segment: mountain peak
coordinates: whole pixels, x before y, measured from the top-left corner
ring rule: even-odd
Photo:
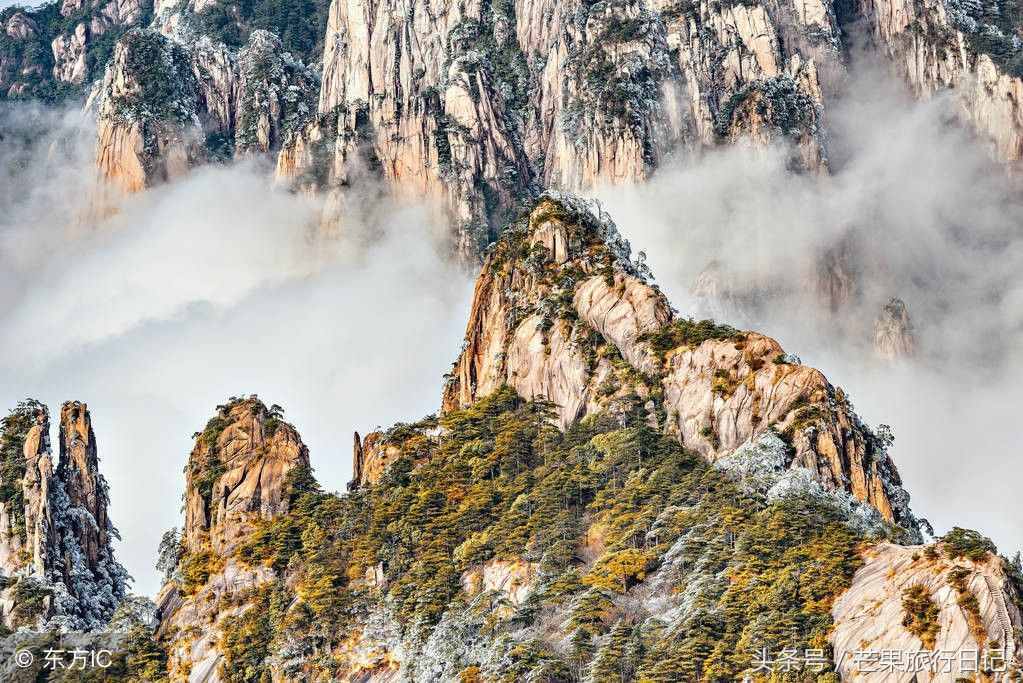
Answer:
[[[486,257],[475,290],[462,352],[447,379],[443,394],[444,412],[466,407],[508,384],[523,398],[544,398],[554,403],[562,429],[589,414],[639,412],[650,425],[676,437],[684,446],[714,461],[771,429],[790,445],[789,466],[807,468],[824,487],[845,492],[877,509],[885,519],[915,525],[896,468],[884,451],[885,443],[858,419],[843,392],[831,385],[820,371],[802,365],[772,338],[708,321],[678,317],[641,262],[632,261],[629,245],[598,205],[568,196],[548,194],[538,200],[528,215],[513,225]]]
[[[260,519],[269,519],[287,511],[289,488],[288,474],[296,468],[309,466],[308,451],[294,427],[283,420],[283,410],[277,405],[267,406],[255,396],[235,398],[220,406],[201,432],[197,432],[194,446],[186,468],[187,478],[185,497],[186,516],[183,543],[192,552],[211,546],[213,551],[227,553],[250,531],[253,523]]]

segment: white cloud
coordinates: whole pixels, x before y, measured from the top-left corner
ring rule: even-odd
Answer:
[[[111,484],[112,518],[124,537],[117,554],[137,579],[136,589],[152,595],[159,586],[153,565],[161,531],[181,523],[180,496],[184,486],[183,468],[192,445],[190,437],[228,396],[253,393],[283,406],[309,447],[318,478],[328,489],[342,489],[350,477],[352,434],[436,411],[443,377],[458,351],[471,292],[470,277],[443,257],[444,245],[427,207],[383,204],[374,211],[372,225],[347,216],[344,236],[338,241],[315,240],[310,229],[318,213],[316,204],[273,188],[262,171],[245,166],[203,168],[182,181],[135,199],[115,218],[92,231],[74,227],[88,195],[72,184],[65,195],[49,190],[0,221],[0,267],[15,292],[0,315],[0,405],[12,406],[27,394],[45,401],[54,411],[63,400],[76,399],[90,403],[103,472]],[[22,191],[57,172],[52,164],[80,161],[48,155],[33,156],[32,172],[21,175]]]
[[[334,243],[313,238],[316,203],[271,188],[262,170],[248,166],[206,168],[180,182],[133,199],[118,216],[93,229],[79,221],[92,184],[90,124],[77,115],[14,107],[3,116],[5,136],[20,143],[0,146],[0,285],[0,407],[31,394],[56,408],[62,400],[80,399],[91,405],[103,471],[111,483],[113,518],[125,537],[117,553],[138,580],[137,589],[152,594],[159,582],[152,568],[161,531],[181,523],[180,498],[192,434],[229,395],[255,393],[282,406],[309,446],[317,475],[328,488],[341,489],[350,476],[351,433],[415,418],[438,409],[442,375],[458,354],[472,282],[442,256],[444,245],[426,207],[379,204],[374,199],[351,197],[350,206],[374,205],[360,217],[347,215],[342,238]],[[873,74],[854,81],[844,102],[831,109],[835,175],[825,179],[792,176],[784,170],[784,154],[728,150],[660,173],[647,187],[598,193],[636,250],[645,249],[658,280],[682,313],[696,310],[688,289],[698,273],[715,258],[726,265],[736,281],[771,282],[777,295],[736,323],[765,330],[850,392],[865,420],[893,424],[897,437],[893,455],[914,497],[914,508],[942,530],[962,523],[992,534],[1005,551],[1023,545],[1018,521],[1023,505],[1013,490],[1021,475],[1014,426],[1023,344],[1023,208],[967,135],[947,124],[947,101],[915,107]],[[838,318],[808,299],[803,266],[843,239],[852,246],[861,293]],[[919,362],[892,368],[869,359],[869,331],[878,306],[894,294],[908,301],[924,351]]]
[[[830,103],[834,176],[821,179],[786,172],[784,151],[725,150],[690,164],[662,170],[648,186],[597,192],[635,249],[646,249],[651,269],[681,313],[703,316],[709,307],[689,290],[707,264],[717,260],[728,273],[726,284],[759,286],[762,300],[757,306],[726,307],[725,321],[771,334],[850,393],[861,415],[871,424],[891,423],[897,436],[892,454],[913,497],[913,510],[931,520],[939,532],[960,524],[990,533],[1006,553],[1023,547],[1023,531],[1016,522],[1023,514],[1023,503],[1016,491],[1023,472],[1014,420],[1023,373],[1023,208],[1016,185],[987,159],[982,146],[950,121],[951,97],[915,104],[886,76],[867,66],[858,70],[842,100]],[[914,321],[922,355],[914,362],[893,367],[879,363],[871,354],[873,320],[891,295],[905,299]],[[844,243],[859,291],[837,316],[821,305],[806,275],[808,264],[821,264],[822,254]]]

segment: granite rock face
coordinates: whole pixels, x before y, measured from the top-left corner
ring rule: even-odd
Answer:
[[[370,486],[376,484],[384,474],[389,465],[401,455],[401,450],[398,445],[387,442],[386,435],[380,432],[373,432],[368,434],[362,440],[356,431],[354,435],[353,460],[353,480],[348,484],[351,491],[363,486]]]
[[[84,23],[79,23],[73,33],[58,35],[51,44],[55,64],[53,68],[53,75],[56,80],[78,85],[84,82],[88,72],[86,60],[86,44],[88,36],[88,26]]]
[[[115,46],[113,59],[104,76],[98,102],[98,138],[96,155],[99,175],[104,187],[114,192],[133,193],[183,175],[205,154],[204,136],[195,103],[198,87],[187,53],[181,46],[156,33],[137,30],[131,32]]]
[[[866,551],[864,565],[855,575],[852,586],[835,602],[832,610],[835,626],[831,639],[843,680],[862,681],[930,682],[967,678],[984,666],[985,649],[1002,651],[1003,663],[994,665],[1004,671],[1012,670],[1012,661],[1023,661],[1023,649],[1018,636],[1023,625],[1016,589],[1006,575],[1002,560],[991,553],[975,560],[948,557],[942,544],[927,547],[881,544]],[[944,663],[935,670],[911,671],[904,665],[902,671],[879,668],[864,661],[857,664],[856,651],[911,653],[925,651],[951,654],[954,659],[946,669]],[[934,630],[911,630],[905,600],[910,590],[920,591],[936,610]]]
[[[291,128],[314,107],[311,96],[317,82],[316,75],[282,49],[279,37],[266,31],[253,31],[244,47],[235,51],[204,38],[185,45],[152,30],[134,30],[119,41],[94,100],[98,121],[97,164],[107,205],[115,206],[119,195],[131,194],[182,176],[196,165],[211,160],[273,153]]]
[[[10,98],[17,98],[28,93],[31,80],[45,74],[46,66],[44,59],[40,57],[37,50],[25,49],[38,44],[40,40],[39,27],[36,21],[26,13],[17,10],[5,21],[0,21],[0,40],[8,47],[0,55],[0,94]]]
[[[592,412],[614,410],[629,397],[644,403],[651,423],[676,436],[682,444],[714,461],[771,428],[787,436],[793,447],[791,466],[808,469],[826,488],[845,491],[872,505],[888,520],[909,519],[906,497],[896,470],[878,438],[853,413],[845,396],[817,370],[802,365],[788,356],[776,341],[762,335],[680,318],[638,265],[630,260],[629,248],[606,215],[567,197],[547,197],[488,255],[476,285],[463,349],[444,389],[444,410],[465,407],[507,384],[525,398],[542,397],[555,403],[562,428]]]
[[[195,164],[253,154],[275,158],[277,179],[297,190],[326,195],[322,231],[332,235],[344,230],[346,187],[371,187],[433,203],[451,226],[454,251],[472,263],[513,216],[546,189],[577,192],[601,186],[642,182],[673,159],[690,159],[721,145],[763,147],[782,142],[790,147],[790,168],[814,174],[828,174],[827,112],[830,98],[844,86],[851,24],[865,24],[872,35],[870,48],[882,52],[921,98],[953,89],[962,115],[1001,160],[1013,163],[1020,157],[1019,77],[1014,66],[1021,58],[1011,8],[987,13],[959,0],[936,0],[921,4],[866,0],[849,6],[825,0],[732,3],[649,0],[602,2],[526,0],[509,3],[421,4],[409,9],[392,0],[335,0],[328,11],[320,63],[312,70],[285,51],[278,36],[239,25],[243,45],[231,48],[207,36],[204,19],[217,3],[117,0],[93,6],[78,0],[62,5],[64,17],[85,16],[72,31],[52,37],[54,79],[83,87],[101,74],[88,58],[95,37],[136,27],[154,12],[151,28],[185,51],[190,69],[154,69],[145,76],[160,92],[174,91],[178,112],[171,116],[161,106],[113,125],[109,109],[100,115],[98,159],[102,175],[130,193],[177,176]],[[31,15],[12,15],[4,35],[12,42],[34,40]],[[119,97],[115,82],[126,78],[116,52],[99,91],[102,100]],[[0,85],[17,93],[25,89],[13,51],[0,70]],[[844,293],[828,290],[832,282],[819,282],[823,297]]]
[[[264,567],[248,567],[232,559],[217,563],[219,568],[191,593],[184,593],[179,585],[173,582],[165,584],[155,599],[160,620],[156,634],[168,640],[168,672],[172,680],[179,681],[214,683],[223,680],[220,668],[223,656],[219,648],[223,629],[227,623],[250,607],[248,602],[254,590],[272,580],[274,572]]]
[[[272,518],[288,511],[289,473],[296,469],[309,467],[308,452],[294,428],[281,420],[279,414],[253,398],[237,400],[222,406],[198,436],[188,464],[185,503],[184,547],[193,552],[208,548],[219,554],[228,554],[247,534],[256,520]]]
[[[1022,46],[1018,37],[1019,17],[1010,3],[996,2],[989,7],[956,0],[927,0],[913,3],[900,0],[864,0],[858,3],[858,13],[864,17],[878,48],[890,58],[895,69],[922,99],[950,90],[954,93],[961,116],[990,146],[993,156],[1016,170],[1023,153],[1023,117],[1017,105],[1023,86],[1018,65]]]
[[[3,424],[4,472],[21,480],[10,483],[20,488],[20,496],[8,494],[0,504],[0,570],[4,578],[4,588],[0,595],[3,623],[8,627],[47,628],[61,631],[101,629],[126,597],[129,576],[115,558],[111,542],[118,536],[109,518],[107,484],[99,470],[96,442],[87,405],[76,401],[65,403],[61,409],[59,462],[54,469],[50,446],[48,409],[38,402],[26,401],[8,415]]]
[[[814,59],[832,52],[784,48],[778,21],[764,5],[686,4],[685,8],[644,2],[584,3],[521,2],[510,4],[419,5],[408,13],[390,1],[336,1],[331,6],[324,51],[318,115],[290,138],[278,156],[278,177],[298,187],[336,193],[370,172],[399,194],[433,198],[441,204],[454,226],[457,251],[470,259],[496,237],[497,229],[541,187],[577,191],[602,185],[640,182],[673,155],[737,140],[759,146],[784,138],[796,143],[795,166],[818,173],[827,169],[818,116],[823,102]],[[833,15],[823,9],[806,20],[837,36]]]
[[[5,434],[6,458],[17,459],[19,452],[24,462],[24,471],[20,482],[12,482],[16,486],[20,483],[22,505],[15,499],[4,503],[0,512],[0,559],[5,575],[25,571],[46,573],[47,541],[52,524],[49,507],[49,487],[54,474],[50,445],[48,408],[32,401],[9,418],[12,423],[17,416],[20,425],[9,424]]]
[[[893,298],[882,308],[874,324],[874,351],[878,358],[890,361],[902,358],[912,357],[916,351],[916,342],[913,329],[913,325],[906,305],[901,299]]]
[[[221,681],[222,630],[232,617],[244,612],[254,591],[275,577],[271,569],[239,562],[235,553],[260,524],[288,513],[294,476],[309,469],[308,452],[296,430],[282,419],[279,406],[268,407],[254,397],[235,398],[219,407],[202,432],[196,432],[196,442],[186,467],[185,516],[178,564],[156,598],[159,622],[157,635],[168,640],[169,670],[172,680]]]

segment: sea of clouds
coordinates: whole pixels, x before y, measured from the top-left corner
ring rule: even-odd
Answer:
[[[474,276],[452,260],[446,232],[433,207],[387,200],[379,191],[348,196],[342,225],[325,238],[320,201],[275,187],[268,169],[256,162],[199,168],[181,180],[125,200],[115,213],[96,221],[92,121],[78,112],[9,104],[0,114],[0,391],[0,407],[34,396],[57,410],[62,400],[84,400],[92,412],[103,472],[111,484],[112,518],[123,533],[117,554],[137,579],[137,592],[154,595],[159,579],[152,566],[161,532],[181,523],[182,472],[195,432],[229,396],[253,394],[283,406],[309,447],[316,474],[327,489],[342,490],[351,474],[352,434],[437,411],[443,375],[459,352]],[[954,103],[946,97],[917,105],[886,76],[865,66],[829,105],[830,176],[798,175],[786,169],[786,150],[731,149],[688,159],[661,170],[647,185],[596,191],[635,249],[645,251],[658,281],[682,314],[715,314],[736,326],[767,332],[846,389],[864,420],[893,425],[896,437],[893,453],[917,511],[942,532],[957,524],[983,529],[1008,553],[1023,546],[1023,501],[1016,494],[1023,468],[1016,431],[1023,374],[1023,209],[1018,188],[990,163],[981,145],[952,122]],[[892,295],[907,301],[920,352],[914,360],[893,364],[877,361],[871,348],[872,324],[881,307]],[[855,285],[849,298],[837,311],[819,302],[806,271],[836,252]],[[756,293],[753,304],[694,297],[691,286],[712,262],[725,289]]]

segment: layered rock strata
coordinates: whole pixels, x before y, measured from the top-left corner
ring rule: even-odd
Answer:
[[[1008,677],[1023,660],[1023,649],[1018,636],[1023,625],[1016,588],[1006,575],[1002,559],[989,553],[975,559],[948,557],[945,546],[901,546],[885,543],[866,550],[864,566],[855,574],[851,588],[835,601],[832,612],[836,624],[831,636],[839,672],[845,680],[871,682],[890,681],[900,683],[970,679],[981,670]],[[906,598],[918,592],[917,602],[932,607],[933,621],[923,621]],[[862,653],[892,652],[899,659],[880,666]],[[917,653],[936,653],[927,659],[912,661]]]

